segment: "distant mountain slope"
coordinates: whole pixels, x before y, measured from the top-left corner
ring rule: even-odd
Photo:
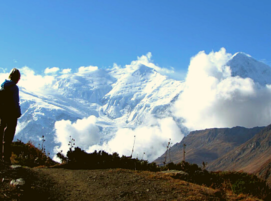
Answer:
[[[168,152],[167,161],[168,163],[170,160],[175,163],[181,162],[183,158],[183,144],[186,144],[186,149],[185,160],[190,163],[201,164],[203,161],[209,163],[219,158],[240,145],[253,137],[258,132],[264,128],[262,127],[257,127],[249,129],[242,127],[235,127],[233,128],[217,128],[191,132],[188,136],[184,137],[182,141],[174,145],[170,150],[170,157]],[[158,164],[163,164],[165,157],[166,152],[162,156],[154,161]]]
[[[258,133],[251,139],[246,142],[218,159],[212,162],[208,166],[208,170],[242,170],[250,173],[254,172],[260,168],[270,159],[271,153],[271,124],[262,130]]]

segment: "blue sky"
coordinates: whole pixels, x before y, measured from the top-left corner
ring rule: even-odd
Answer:
[[[0,67],[9,70],[14,67],[28,66],[41,74],[46,68],[58,67],[62,69],[70,68],[74,70],[81,66],[93,65],[102,68],[112,67],[114,62],[122,66],[130,63],[138,57],[151,52],[153,62],[159,66],[168,68],[172,67],[178,71],[186,71],[191,57],[203,50],[208,53],[213,50],[217,51],[224,46],[228,52],[233,54],[240,51],[248,53],[256,59],[271,65],[271,2],[266,0],[257,1],[253,0],[229,0],[225,1],[209,0],[121,0],[64,0],[11,0],[7,1],[0,1]]]

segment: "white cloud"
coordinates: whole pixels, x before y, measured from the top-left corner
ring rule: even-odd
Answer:
[[[78,73],[81,74],[82,74],[95,71],[99,69],[98,68],[97,66],[90,66],[84,67],[86,66],[81,66],[80,68],[79,66]]]
[[[0,84],[1,84],[6,80],[4,79],[8,79],[9,74],[7,73],[1,73],[0,76]]]
[[[134,136],[136,136],[133,157],[142,158],[144,152],[146,153],[144,157],[145,160],[153,161],[155,159],[165,152],[167,144],[170,138],[172,143],[178,143],[183,137],[183,135],[178,127],[172,118],[156,119],[150,116],[147,117],[148,123],[133,130],[129,128],[120,128],[115,134],[113,138],[100,145],[101,133],[100,135],[99,129],[96,125],[96,117],[92,116],[87,118],[78,120],[74,123],[68,120],[57,121],[55,124],[55,142],[60,144],[60,146],[55,148],[55,154],[63,149],[63,153],[67,153],[69,149],[69,145],[70,138],[75,138],[75,146],[78,146],[90,153],[96,150],[103,150],[111,153],[116,152],[122,155],[130,156],[131,155],[134,142]],[[57,160],[56,156],[54,159]]]
[[[26,66],[20,69],[19,69],[21,73],[21,78],[18,84],[20,86],[28,90],[29,91],[34,91],[39,92],[46,89],[46,86],[50,85],[53,81],[55,79],[54,76],[47,76],[36,75],[34,71],[28,67]],[[50,90],[49,88],[48,90]]]
[[[166,146],[170,138],[173,144],[178,142],[182,140],[183,136],[178,127],[172,118],[159,119],[155,119],[148,116],[148,124],[140,126],[134,130],[127,128],[120,128],[112,139],[100,146],[98,145],[91,146],[88,150],[88,152],[92,152],[95,150],[104,150],[110,153],[116,152],[122,155],[131,156],[134,142],[135,138],[135,143],[133,155],[134,158],[139,157],[137,158],[142,159],[143,153],[145,152],[144,160],[152,161],[163,154],[166,150]],[[150,125],[154,123],[156,125]]]
[[[7,71],[7,69],[5,68],[0,67],[1,74],[4,73],[8,72]]]
[[[73,123],[71,121],[67,120],[63,120],[55,122],[55,141],[56,143],[60,143],[60,148],[59,146],[56,150],[57,152],[61,150],[65,153],[69,150],[69,145],[70,137],[71,135],[71,138],[75,139],[75,144],[76,148],[77,146],[85,150],[90,146],[96,144],[98,144],[100,140],[99,129],[95,124],[96,124],[96,117],[94,116],[89,116],[88,118],[80,119]]]
[[[46,68],[44,72],[46,74],[53,74],[57,73],[60,69],[57,67],[54,67],[50,68]]]
[[[186,79],[186,86],[183,92],[179,97],[172,110],[176,116],[181,117],[185,119],[185,125],[191,130],[219,127],[227,127],[240,126],[249,127],[269,125],[271,117],[271,89],[269,86],[265,87],[261,87],[253,82],[250,78],[231,77],[230,67],[225,65],[227,61],[231,58],[231,54],[226,53],[225,49],[223,47],[220,51],[207,54],[204,52],[200,52],[194,57],[191,60]]]
[[[71,69],[64,69],[60,72],[63,74],[67,74],[71,72]]]

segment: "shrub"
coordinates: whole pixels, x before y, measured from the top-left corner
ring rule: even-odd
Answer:
[[[181,170],[189,174],[186,176],[178,176],[178,178],[183,180],[201,185],[203,185],[217,189],[219,189],[218,193],[224,192],[226,190],[230,190],[237,194],[248,194],[262,199],[266,199],[267,197],[271,197],[271,192],[265,180],[260,179],[255,175],[242,172],[209,172],[206,170],[201,168],[195,164],[190,164],[187,162],[183,161],[179,164],[170,163],[165,166],[161,167],[161,170]]]
[[[60,152],[58,152],[56,156],[61,159],[62,163],[66,163],[68,159],[68,158],[63,155],[62,151]]]
[[[107,152],[103,151],[98,151],[100,152],[95,151],[92,153],[87,153],[83,150],[78,147],[75,147],[74,150],[70,149],[67,153],[67,159],[68,167],[73,168],[80,168],[95,169],[116,168],[120,168],[138,170],[143,170],[158,171],[159,169],[156,165],[155,163],[148,163],[148,161],[144,160],[134,159],[130,157],[125,156],[121,156],[121,158],[118,153],[108,154]],[[62,153],[58,153],[58,157],[61,158],[65,157]]]
[[[17,140],[11,144],[11,149],[13,153],[14,159],[18,164],[25,165],[31,167],[43,165],[47,165],[48,166],[56,164],[56,162],[55,162],[40,149],[34,146],[32,142],[30,141],[26,143],[26,144],[19,140]]]
[[[270,190],[267,184],[266,185],[266,181],[259,178],[255,175],[246,173],[244,172],[239,172],[227,171],[225,172],[218,172],[217,174],[225,180],[229,184],[228,188],[232,190],[234,193],[239,194],[247,194],[255,196],[260,198],[263,199],[270,195]]]

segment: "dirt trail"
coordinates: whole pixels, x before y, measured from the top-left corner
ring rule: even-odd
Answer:
[[[160,200],[221,200],[222,197],[227,198],[224,200],[248,200],[231,194],[226,195],[216,190],[172,178],[162,173],[157,173],[145,171],[136,171],[120,169],[81,170],[75,170],[59,168],[23,168],[15,174],[16,178],[21,177],[25,178],[27,185],[23,190],[23,192],[14,190],[9,193],[8,192],[0,189],[0,200],[30,200],[77,201],[109,201],[118,200],[122,201],[127,200],[136,200],[140,201],[145,200],[151,200],[155,201]],[[11,178],[15,176],[13,171],[4,173],[6,178]],[[5,188],[9,186],[6,184]]]
[[[147,172],[138,172],[127,170],[118,169],[112,170],[79,170],[57,169],[43,169],[33,169],[40,174],[48,175],[52,180],[55,186],[48,190],[58,192],[60,196],[58,199],[83,201],[96,200],[172,200],[208,200],[218,200],[213,195],[215,191],[182,181],[172,179],[169,177],[165,177],[162,173],[160,179],[158,174]],[[56,192],[51,193],[56,194]]]

